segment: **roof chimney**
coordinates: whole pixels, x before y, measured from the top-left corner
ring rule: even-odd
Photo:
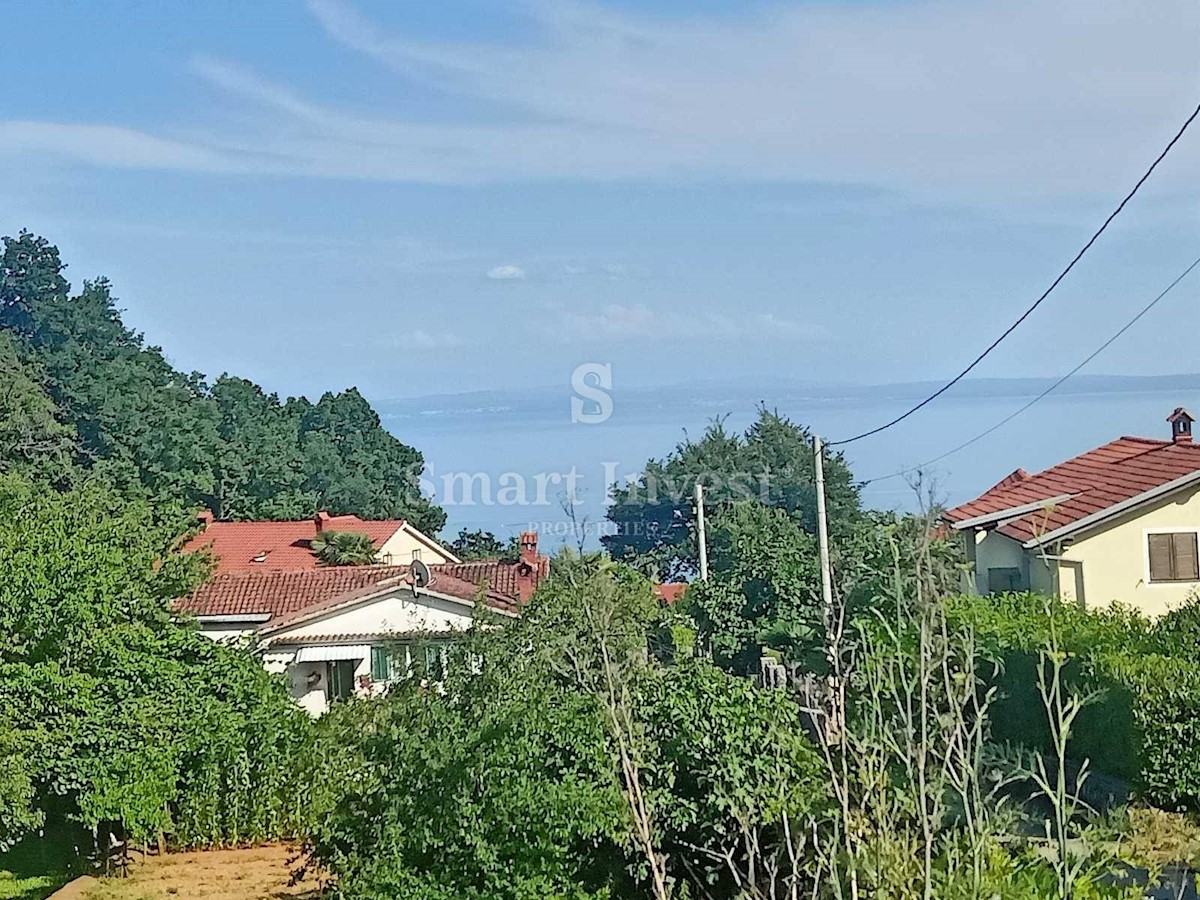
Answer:
[[[537,533],[533,531],[525,531],[520,534],[518,539],[520,554],[516,567],[517,575],[518,598],[522,603],[531,599],[536,587],[535,576],[538,570],[539,557],[537,547]]]
[[[519,536],[520,558],[521,561],[530,565],[536,565],[538,558],[538,539],[536,531],[524,531]]]
[[[330,515],[326,509],[318,512],[314,518],[317,533],[324,531],[332,517]]]
[[[1194,419],[1183,407],[1179,407],[1166,419],[1172,425],[1172,439],[1175,444],[1192,443],[1192,424]]]
[[[214,522],[214,515],[212,511],[206,508],[197,513],[197,518],[201,524],[203,529],[208,529],[206,528]]]

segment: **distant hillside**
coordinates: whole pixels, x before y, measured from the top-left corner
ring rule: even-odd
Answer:
[[[764,401],[771,405],[842,403],[918,400],[943,384],[929,381],[868,385],[782,381],[737,380],[730,382],[703,381],[654,387],[621,388],[613,391],[626,413],[652,415],[656,410],[688,408],[714,413],[748,409]],[[564,385],[432,395],[377,401],[376,406],[385,421],[419,417],[448,419],[520,416],[532,420],[561,418],[569,403],[569,389]],[[1056,396],[1135,394],[1165,392],[1200,393],[1200,373],[1155,376],[1077,375],[1055,390]],[[947,399],[1035,397],[1058,378],[992,378],[964,380],[953,388]]]

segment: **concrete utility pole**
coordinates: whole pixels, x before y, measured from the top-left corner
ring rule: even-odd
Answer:
[[[703,486],[701,482],[696,482],[695,487],[695,500],[697,520],[697,532],[699,551],[700,580],[708,580],[708,564],[704,509]]]
[[[825,487],[823,468],[823,449],[819,436],[814,435],[813,439],[817,504],[817,517],[822,588],[822,599],[827,623],[831,624],[833,609],[832,589]]]

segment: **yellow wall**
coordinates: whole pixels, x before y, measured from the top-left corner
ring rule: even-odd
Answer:
[[[1192,486],[1149,506],[1141,508],[1077,537],[1060,552],[1065,562],[1060,564],[1060,593],[1065,598],[1082,602],[1089,608],[1105,606],[1117,601],[1135,608],[1149,616],[1156,617],[1179,606],[1200,589],[1199,582],[1150,584],[1148,580],[1147,533],[1154,531],[1200,531],[1200,486]],[[1082,567],[1083,597],[1077,596],[1074,576],[1067,571],[1074,564]],[[1033,561],[1038,551],[1031,551],[1031,568],[1041,564]]]
[[[448,552],[436,550],[427,544],[419,540],[406,528],[400,528],[384,544],[380,549],[379,558],[382,563],[394,565],[406,565],[413,560],[413,550],[421,550],[420,559],[428,565],[452,562]],[[431,541],[434,546],[439,546]]]

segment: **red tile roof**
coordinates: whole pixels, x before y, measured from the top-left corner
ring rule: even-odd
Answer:
[[[201,616],[271,614],[271,628],[283,619],[341,604],[386,588],[388,583],[408,578],[409,566],[362,566],[321,567],[287,572],[255,570],[218,574],[190,595],[175,602],[173,609],[178,612]],[[489,606],[507,612],[515,612],[520,606],[518,563],[485,562],[481,563],[435,565],[430,567],[434,577],[428,590],[471,602],[479,596],[481,586],[487,586],[485,600]],[[549,560],[543,557],[532,573],[534,587],[549,572]],[[497,589],[494,582],[512,590]]]
[[[276,632],[307,621],[389,590],[407,582],[393,579],[386,579],[379,583],[331,596],[289,613],[272,619],[263,629],[266,633]],[[434,578],[424,590],[435,594],[439,594],[474,603],[481,597],[481,587],[439,572],[435,569]],[[482,599],[487,606],[505,613],[514,614],[520,609],[516,598],[488,590],[482,594]]]
[[[1200,471],[1200,445],[1133,437],[1123,437],[1034,475],[1018,470],[977,498],[945,512],[942,519],[953,523],[1064,495],[1073,495],[1067,499],[998,526],[997,531],[1023,543],[1055,530],[1069,526],[1089,516],[1180,478]]]
[[[483,560],[435,566],[435,571],[442,571],[452,576],[477,585],[486,583],[494,591],[514,597],[521,597],[523,562],[508,562],[497,560]],[[545,556],[537,556],[533,563],[528,564],[528,589],[531,593],[549,572],[549,559]]]
[[[213,522],[184,546],[184,552],[193,552],[209,546],[217,562],[217,573],[291,571],[319,568],[319,562],[310,549],[310,543],[318,532],[316,519],[296,521]],[[351,531],[368,534],[377,549],[406,524],[404,520],[365,520],[352,516],[326,516],[322,521],[322,529],[329,531]],[[265,553],[263,562],[254,562],[255,558]]]
[[[684,594],[688,587],[688,583],[656,583],[654,589],[657,597],[665,603],[669,605],[678,601]]]
[[[388,579],[407,575],[407,566],[343,566],[318,568],[288,572],[254,571],[217,574],[188,597],[177,601],[173,607],[175,611],[197,615],[216,615],[269,614],[276,617],[286,615],[331,597],[373,585]]]

